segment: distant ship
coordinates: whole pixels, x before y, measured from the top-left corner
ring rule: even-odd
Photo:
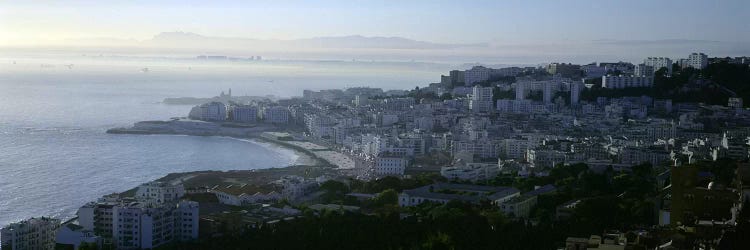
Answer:
[[[145,73],[150,72],[150,69],[148,68],[142,68],[141,71]]]

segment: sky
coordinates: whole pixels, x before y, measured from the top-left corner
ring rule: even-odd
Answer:
[[[224,54],[238,56],[263,55],[267,58],[422,61],[460,63],[531,63],[557,61],[584,63],[606,60],[621,60],[638,61],[649,56],[683,57],[691,52],[704,52],[712,56],[750,56],[750,24],[747,20],[750,4],[749,0],[718,0],[708,1],[686,0],[631,0],[627,1],[587,0],[475,0],[452,1],[442,0],[393,0],[303,1],[281,0],[234,1],[222,0],[205,1],[111,0],[106,1],[72,0],[67,1],[29,0],[25,1],[0,1],[0,50],[16,52],[20,49],[60,48],[85,49],[117,48],[112,53],[139,53]],[[157,49],[152,39],[160,33],[177,31],[193,33],[210,37],[294,40],[307,38],[358,35],[364,36],[397,37],[442,44],[482,44],[482,47],[437,50],[421,49],[352,50],[344,48],[311,51],[306,44],[291,49],[273,41],[270,48],[248,44],[233,48],[226,43],[205,45],[200,41],[188,49],[176,51],[187,42],[162,43]]]
[[[49,40],[89,38],[114,38],[144,40],[164,31],[183,31],[212,36],[243,37],[270,39],[287,39],[342,35],[395,36],[427,41],[451,43],[496,42],[524,43],[557,40],[573,41],[606,39],[627,40],[645,40],[678,39],[750,42],[750,25],[746,22],[750,11],[750,0],[707,1],[680,0],[654,1],[512,1],[420,1],[184,1],[11,1],[0,1],[0,41],[5,44]]]

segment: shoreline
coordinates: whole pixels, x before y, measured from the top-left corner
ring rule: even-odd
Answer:
[[[264,147],[277,147],[292,151],[297,157],[294,161],[283,167],[275,167],[258,169],[238,170],[203,170],[183,172],[172,172],[157,178],[145,182],[158,181],[172,182],[179,181],[187,188],[205,188],[211,186],[226,184],[262,184],[277,180],[283,176],[294,175],[308,177],[331,176],[338,176],[347,175],[335,164],[318,156],[311,150],[279,140],[261,135],[266,132],[279,132],[279,128],[275,126],[235,126],[231,124],[223,124],[198,121],[173,120],[169,121],[155,121],[137,122],[132,128],[114,128],[106,130],[106,134],[158,135],[174,135],[191,136],[222,137],[239,140],[245,140],[249,142],[258,144]],[[183,129],[173,130],[174,122],[198,124],[200,128],[213,128],[213,131]],[[137,186],[120,191],[116,191],[111,194],[122,197],[134,196]],[[76,218],[75,214],[59,214],[55,217],[64,220],[70,220]],[[157,124],[161,126],[150,128],[138,127],[139,124]]]
[[[283,129],[276,125],[262,124],[248,124],[225,122],[213,122],[193,120],[178,118],[174,118],[167,121],[146,121],[136,122],[131,128],[113,128],[106,131],[109,134],[133,134],[146,135],[155,134],[176,135],[199,136],[222,136],[237,139],[248,139],[255,140],[259,142],[266,142],[287,149],[295,151],[301,159],[295,162],[296,165],[310,165],[330,167],[334,169],[353,169],[357,166],[353,159],[350,159],[340,153],[318,145],[314,148],[310,148],[295,142],[311,144],[305,141],[285,140],[282,138],[273,138],[273,133],[278,133]]]
[[[210,136],[224,137],[241,140],[251,140],[258,144],[267,143],[274,146],[293,151],[297,155],[297,159],[288,166],[298,165],[317,166],[333,166],[334,164],[317,156],[312,152],[304,148],[277,140],[260,136],[266,132],[276,132],[280,129],[276,126],[252,124],[219,123],[202,121],[179,119],[173,119],[166,121],[146,121],[136,122],[131,128],[113,128],[106,131],[107,134],[160,135]]]

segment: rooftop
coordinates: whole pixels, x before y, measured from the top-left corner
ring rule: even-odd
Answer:
[[[243,194],[248,195],[253,195],[257,193],[267,194],[274,191],[279,192],[278,188],[274,186],[270,185],[261,186],[244,184],[239,185],[235,184],[225,186],[220,186],[213,189],[213,190],[229,194],[238,196]]]
[[[483,199],[494,200],[498,199],[519,193],[519,190],[511,187],[504,187],[486,186],[462,184],[442,183],[438,183],[403,191],[406,195],[437,199],[450,200],[458,200],[468,202],[477,202]]]

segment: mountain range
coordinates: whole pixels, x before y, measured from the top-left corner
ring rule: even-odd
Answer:
[[[370,37],[358,35],[321,37],[285,40],[273,39],[261,39],[234,37],[221,37],[207,36],[189,32],[162,32],[147,40],[142,41],[100,38],[94,39],[79,39],[74,42],[82,44],[94,44],[102,46],[126,46],[149,47],[192,48],[200,49],[223,48],[229,48],[276,49],[446,49],[476,47],[488,47],[487,43],[465,44],[453,44],[426,42],[399,37]]]

